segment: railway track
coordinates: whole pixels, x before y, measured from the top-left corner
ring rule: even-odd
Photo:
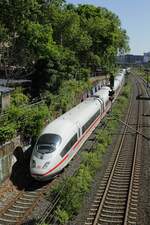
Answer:
[[[54,184],[55,180],[53,181],[47,185],[34,191],[21,191],[16,194],[1,210],[0,208],[0,225],[13,225],[13,224],[17,225],[21,225],[24,221],[32,212],[35,207],[42,196],[50,187],[50,186]]]
[[[10,202],[6,203],[8,204],[1,209],[0,207],[0,225],[6,225],[4,224],[10,225],[14,224],[17,225],[21,225],[29,215],[30,215],[40,199],[42,197],[43,193],[45,193],[47,189],[49,189],[51,185],[53,185],[54,180],[51,184],[47,185],[46,186],[35,191],[25,191],[27,192],[22,191],[18,193],[12,198]],[[111,169],[109,169],[108,168],[107,173],[103,182],[104,182],[102,186],[103,186],[104,189],[106,186],[105,181],[108,180],[109,175],[111,171]],[[102,197],[103,192],[101,188],[98,194],[97,195],[99,199],[101,195]],[[111,166],[113,166],[113,161],[112,159]],[[116,153],[114,153],[114,158],[116,157]],[[93,141],[91,145],[92,147],[93,143]],[[51,207],[50,210],[51,212]]]
[[[32,214],[32,213],[38,202],[40,200],[44,193],[45,193],[55,184],[57,179],[55,179],[49,184],[43,187],[33,191],[17,191],[13,192],[13,197],[4,204],[3,207],[0,207],[0,225],[15,225],[21,225],[30,214]],[[47,217],[51,217],[49,215],[59,200],[59,195],[58,195],[54,202],[50,203],[49,207],[48,207],[40,220],[40,221],[44,219],[44,221]],[[89,142],[87,146],[87,151],[91,151],[90,150],[95,142],[96,139],[94,138],[93,133],[89,139]],[[7,191],[8,192],[13,187],[9,185],[7,186],[5,185],[1,190],[0,194],[5,192]],[[103,125],[101,124],[97,127],[102,129],[107,125]],[[78,164],[80,164],[80,158],[78,155]],[[76,172],[72,171],[71,171],[71,176]]]
[[[137,131],[135,134],[125,135],[130,132],[127,125],[124,127],[123,134],[119,139],[113,152],[112,157],[100,186],[96,194],[93,202],[89,211],[89,215],[83,225],[119,225],[136,224],[137,211],[138,203],[139,183],[140,179],[141,155],[141,135],[137,132],[141,132],[141,125],[142,104],[138,101],[136,109],[137,113],[137,117],[135,120],[135,112],[134,115],[132,109],[136,106],[132,104],[133,99],[130,103],[128,114],[126,118],[126,124],[132,124]],[[139,93],[140,82],[137,88]],[[134,95],[132,99],[136,97]]]

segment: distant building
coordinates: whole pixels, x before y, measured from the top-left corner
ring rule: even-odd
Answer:
[[[120,64],[143,64],[143,62],[144,56],[142,55],[137,55],[128,54],[124,55],[121,55],[117,57],[117,62]]]
[[[150,52],[146,52],[148,53],[144,53],[144,60],[143,58],[144,63],[148,63],[150,60]]]

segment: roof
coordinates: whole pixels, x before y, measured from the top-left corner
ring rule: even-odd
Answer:
[[[6,79],[0,79],[0,85],[5,85],[3,86],[8,85],[10,85],[19,84],[19,85],[27,83],[31,83],[31,80],[26,80],[20,79],[20,80]]]
[[[4,93],[9,93],[14,90],[14,88],[4,87],[5,86],[0,86],[0,92],[6,94]]]
[[[67,118],[75,124],[78,124],[79,122],[80,126],[81,126],[85,124],[100,108],[100,105],[98,100],[93,98],[91,99],[89,99],[91,98],[87,99],[70,110],[61,116],[64,116],[62,117]]]

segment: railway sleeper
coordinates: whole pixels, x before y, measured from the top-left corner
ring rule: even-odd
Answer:
[[[91,208],[90,211],[93,211],[91,212],[96,211],[97,211],[97,208]]]
[[[127,177],[129,177],[131,173],[131,171],[129,172],[116,172],[115,170],[114,175],[114,176]]]
[[[128,168],[123,170],[117,169],[117,166],[115,169],[115,172],[122,173],[122,174],[125,173],[131,173],[131,169]]]
[[[131,203],[137,203],[138,202],[138,198],[134,199],[136,198],[132,198],[131,201]]]
[[[11,223],[15,223],[16,225],[17,220],[11,220],[7,218],[0,218],[0,222],[6,222],[7,224],[7,225]]]
[[[118,190],[113,191],[115,190],[109,190],[108,192],[108,196],[109,194],[118,195],[122,195],[120,196],[125,195],[127,195],[128,191],[127,193],[127,189],[126,191]]]
[[[136,225],[138,223],[135,221],[128,221],[128,225]]]
[[[123,198],[123,200],[127,199],[127,195],[125,194],[126,195],[114,194],[107,194],[108,199],[109,198],[112,198],[113,200],[117,199],[118,200],[122,200]]]
[[[119,202],[117,201],[113,202],[115,201],[111,202],[107,200],[105,201],[105,205],[109,204],[107,205],[113,205],[114,206],[115,205],[119,207],[123,207],[124,206],[125,208],[125,202]],[[105,206],[104,205],[104,207],[105,207]]]
[[[33,196],[39,194],[41,191],[40,187],[39,189],[34,190],[36,191],[31,191],[24,193],[24,195],[28,195]]]
[[[90,221],[92,220],[93,221],[95,217],[91,216],[93,217],[89,217],[85,220]]]
[[[20,200],[33,202],[35,200],[33,199],[29,198],[31,199],[22,197],[21,196]]]
[[[15,217],[16,216],[20,217],[20,216],[24,214],[24,212],[20,211],[15,211],[15,212],[8,209],[5,213],[6,213]],[[3,213],[3,215],[4,215],[4,214]]]
[[[128,188],[126,187],[122,188],[112,187],[110,185],[109,190],[115,191],[119,191],[118,190],[121,192],[128,192]]]
[[[113,175],[115,176],[113,177],[112,182],[115,182],[113,181],[118,182],[125,184],[125,185],[129,183],[130,179],[129,175],[128,177],[125,177],[121,176],[123,177],[117,176]]]
[[[23,216],[19,215],[15,214],[16,215],[8,213],[4,213],[3,215],[7,217],[11,217],[15,218],[19,217],[18,218]]]
[[[111,199],[115,201],[121,201],[119,200],[124,201],[126,201],[127,197],[126,199],[126,195],[124,196],[120,196],[116,195],[118,196],[111,194],[107,194],[107,198],[106,196],[107,199]]]
[[[102,192],[101,194],[96,194],[95,198],[93,199],[97,200],[101,200],[102,196]]]
[[[94,203],[100,203],[100,200],[94,200]]]
[[[95,216],[97,214],[94,212],[89,212],[89,216]]]
[[[92,206],[92,208],[96,208],[96,211],[99,206],[99,202],[98,204],[94,203],[96,204],[93,203]]]
[[[105,225],[104,223],[106,223],[106,224],[107,225],[109,224],[107,223],[111,224],[113,224],[117,225],[119,224],[117,223],[122,224],[122,220],[112,220],[110,221],[109,219],[105,218],[99,218],[99,222],[98,225]],[[102,222],[102,223],[101,224],[101,222]]]
[[[134,207],[136,209],[138,205],[139,204],[131,202],[130,205],[132,206],[129,206],[133,209]]]
[[[121,162],[123,163],[118,163],[115,169],[115,170],[122,171],[126,171],[127,169],[127,167],[125,170],[124,165],[125,167],[124,163],[126,162]],[[128,171],[129,169],[131,172],[132,164],[130,163],[128,165]]]
[[[114,207],[114,212],[113,210],[103,209],[102,208],[102,212],[109,213],[117,215],[118,214],[123,214],[124,212],[124,210],[116,209]],[[116,210],[117,210],[117,211],[116,212]]]
[[[99,199],[102,195],[104,191],[103,189],[103,191],[99,191],[96,193],[96,197],[99,197]]]
[[[129,176],[126,177],[122,176],[114,175],[112,179],[112,181],[116,180],[114,181],[124,182],[128,182],[130,178]]]
[[[100,188],[103,192],[105,190],[108,180],[107,181],[103,181],[102,179],[100,186]]]
[[[108,218],[112,218],[113,220],[113,218],[118,219],[123,219],[124,215],[123,214],[121,215],[115,215],[117,214],[113,215],[112,212],[110,216],[110,214],[101,213],[101,215],[100,216]]]
[[[90,222],[85,222],[85,225],[92,225],[92,223]]]
[[[22,214],[26,212],[22,210],[20,210],[8,209],[8,211],[15,213],[22,213]]]
[[[106,206],[105,204],[104,208],[105,210],[105,208],[108,209],[120,210],[124,210],[126,208],[123,206],[114,206],[116,207],[108,205]]]
[[[105,183],[105,185],[106,185],[110,176],[109,174],[107,177],[104,177],[101,183]]]
[[[139,189],[137,189],[132,191],[132,196],[138,196],[139,194],[138,195]]]
[[[137,195],[132,195],[131,200],[132,201],[133,200],[137,200],[139,196]]]
[[[126,198],[119,198],[113,197],[115,198],[111,197],[108,197],[107,195],[106,200],[113,202],[111,201],[115,202],[119,202],[117,203],[121,202],[119,203],[126,202]]]
[[[27,202],[19,201],[19,200],[15,202],[22,205],[32,205],[32,202]]]
[[[139,190],[139,182],[138,184],[134,182],[133,187],[135,190]]]
[[[102,194],[96,194],[95,199],[96,200],[101,200],[102,196]]]
[[[130,206],[130,210],[133,211],[137,212],[137,207],[134,207]]]
[[[105,173],[110,173],[112,169],[112,167],[114,163],[115,162],[110,162],[107,169],[106,169]]]
[[[28,206],[21,206],[17,204],[12,206],[13,208],[22,209],[28,209],[30,207]]]
[[[115,168],[120,168],[121,166],[122,170],[122,171],[126,171],[128,169],[132,168],[132,163],[131,159],[127,158],[130,156],[127,157],[124,157],[120,158],[118,162],[117,163],[117,167]],[[126,162],[128,162],[128,167],[126,166]],[[129,157],[133,158],[132,157],[132,156]]]
[[[116,184],[111,183],[110,188],[114,188],[123,189],[127,189],[128,191],[128,186],[126,186],[122,184],[118,184],[114,183]]]
[[[118,178],[118,180],[114,180],[114,178],[111,182],[111,186],[113,184],[119,185],[117,186],[123,185],[121,186],[125,186],[129,185],[129,180],[127,181],[123,180],[125,181],[121,180],[121,182]]]
[[[133,216],[129,215],[129,219],[137,221],[136,220],[136,216]]]
[[[130,210],[129,214],[135,215],[136,217],[137,213],[137,210],[133,211]]]

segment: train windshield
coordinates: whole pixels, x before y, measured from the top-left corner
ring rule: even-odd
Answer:
[[[42,134],[38,140],[37,145],[37,149],[36,147],[37,152],[44,154],[48,153],[47,154],[52,152],[56,150],[56,146],[57,147],[60,145],[61,141],[61,137],[59,135],[53,134],[43,134],[43,136]]]

